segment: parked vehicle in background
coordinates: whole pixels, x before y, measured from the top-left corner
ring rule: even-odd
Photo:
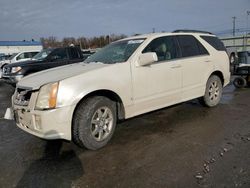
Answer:
[[[25,52],[15,53],[13,54],[7,59],[1,62],[0,67],[2,70],[3,66],[4,66],[8,64],[13,63],[25,61],[30,60],[38,53],[41,51],[27,51]]]
[[[5,56],[6,58],[4,60],[0,61],[0,80],[2,77],[3,71],[3,67],[6,65],[13,63],[27,61],[27,60],[31,60],[33,56],[34,57],[38,52],[39,54],[39,51],[30,51],[28,52],[29,51],[25,52],[15,53],[10,56]]]
[[[12,55],[6,55],[1,53],[0,56],[0,78],[2,78],[2,71],[1,66],[4,61],[9,59],[11,56]]]
[[[238,59],[237,64],[234,65],[234,68],[233,75],[238,76],[234,79],[233,83],[236,88],[243,88],[247,86],[250,86],[250,51],[241,51],[243,52],[238,52]]]
[[[18,63],[15,63],[4,66],[3,71],[2,79],[1,80],[7,83],[14,85],[25,76],[32,74],[36,72],[52,68],[64,65],[80,62],[84,60],[84,58],[81,51],[79,47],[67,47],[63,48],[58,48],[51,50],[52,49],[45,50],[38,54],[30,61],[26,61]]]
[[[1,55],[0,58],[0,63],[5,60],[7,60],[12,56],[10,55]]]
[[[31,60],[40,61],[45,59],[54,49],[52,48],[46,48],[48,49],[44,49],[33,57]]]
[[[233,65],[235,63],[237,63],[238,59],[238,52],[250,51],[250,36],[249,34],[247,35],[237,36],[231,37],[227,37],[221,38],[221,40],[224,44],[226,48],[230,59],[230,63]]]
[[[215,35],[205,32],[199,32],[184,30],[171,33],[158,33],[136,36],[117,41],[103,48],[88,58],[82,63],[60,67],[28,76],[18,82],[16,90],[13,96],[13,109],[17,126],[29,133],[45,139],[59,139],[72,140],[79,146],[94,150],[98,149],[106,145],[113,135],[117,121],[125,119],[192,99],[199,98],[202,104],[209,107],[215,107],[219,102],[222,95],[222,88],[230,82],[229,61],[224,45]]]

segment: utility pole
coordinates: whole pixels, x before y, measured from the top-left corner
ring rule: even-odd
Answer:
[[[235,36],[235,27],[236,17],[234,17],[236,16],[232,17],[233,21],[233,36]]]
[[[247,13],[247,16],[246,23],[247,21],[246,26],[246,32],[245,41],[244,45],[245,43],[244,50],[248,51],[247,50],[248,46],[247,48],[248,42],[248,31],[250,34],[250,31],[248,29],[248,18],[250,14],[250,13],[249,9],[246,13]]]
[[[155,33],[155,28],[152,28],[152,32]]]
[[[232,17],[233,21],[233,45],[235,48],[235,27],[236,17],[234,16]]]
[[[249,30],[248,32],[249,27],[248,23],[249,25],[248,21],[250,20],[248,18],[250,14],[250,10],[249,10],[245,13],[247,13],[247,18],[246,22],[247,20],[246,27],[246,36],[248,33],[249,32],[250,34],[250,32]]]

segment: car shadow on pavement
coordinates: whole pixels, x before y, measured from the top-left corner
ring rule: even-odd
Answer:
[[[18,183],[16,187],[34,187],[38,188],[42,187],[46,188],[51,187],[72,187],[72,182],[82,176],[84,172],[81,162],[73,150],[65,151],[61,151],[63,143],[63,141],[59,140],[55,140],[51,141],[47,141],[44,152],[43,157],[33,162],[24,173],[23,176]]]

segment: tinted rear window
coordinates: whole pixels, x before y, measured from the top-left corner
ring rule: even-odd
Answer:
[[[178,41],[180,46],[182,57],[188,57],[202,55],[208,54],[208,52],[204,47],[194,36],[188,35],[181,35],[177,36]]]
[[[201,36],[202,40],[203,39],[216,49],[216,50],[221,51],[226,51],[226,49],[224,45],[217,37],[209,36]]]
[[[75,48],[69,48],[70,56],[71,59],[76,59],[80,58],[78,52]]]

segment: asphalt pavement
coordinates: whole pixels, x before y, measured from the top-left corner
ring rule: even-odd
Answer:
[[[3,119],[6,108],[10,106],[10,99],[14,89],[10,86],[0,83],[0,187],[71,187],[146,187],[192,188],[197,187],[221,187],[225,188],[238,187],[250,188],[250,88],[238,90],[231,85],[225,88],[221,103],[215,108],[204,108],[195,100],[169,107],[124,121],[118,125],[113,138],[109,144],[101,150],[93,151],[79,148],[71,143],[58,140],[52,141],[43,140],[28,134],[16,127],[14,121]]]

